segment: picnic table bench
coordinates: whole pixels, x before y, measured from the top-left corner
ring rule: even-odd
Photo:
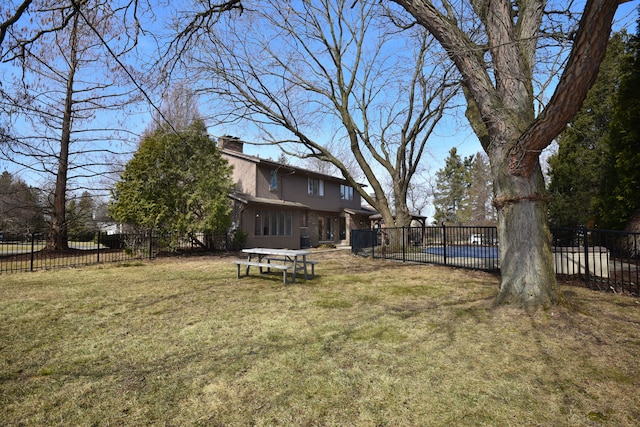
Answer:
[[[306,273],[308,277],[304,277],[310,279],[314,278],[315,274],[315,265],[319,262],[314,260],[305,260],[298,262],[303,262],[307,265],[311,267],[311,271],[310,275]],[[289,264],[285,264],[291,261],[287,258],[277,257],[270,257],[266,258],[267,264],[271,266],[271,261],[276,261],[281,263],[285,263],[284,266]],[[274,268],[281,268],[281,264],[275,264],[277,267]]]
[[[245,266],[246,268],[245,276],[248,276],[250,267],[260,267],[260,273],[263,273],[263,268],[270,269],[272,268],[277,269],[283,269],[283,283],[287,285],[287,272],[291,267],[290,265],[280,264],[273,264],[261,262],[256,262],[240,260],[235,260],[234,262],[237,266],[237,278],[242,277],[240,273],[241,266]]]

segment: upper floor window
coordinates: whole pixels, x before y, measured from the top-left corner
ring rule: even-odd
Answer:
[[[277,190],[278,186],[277,177],[277,169],[275,169],[270,172],[270,190],[272,191]]]
[[[308,177],[308,193],[309,195],[320,196],[324,196],[324,181],[321,179]]]
[[[354,192],[354,191],[353,187],[345,185],[340,185],[340,196],[341,200],[353,200]]]

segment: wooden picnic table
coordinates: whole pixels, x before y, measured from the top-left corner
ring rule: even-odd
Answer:
[[[237,266],[237,277],[241,278],[240,271],[241,266],[245,266],[245,275],[249,276],[250,267],[258,267],[262,274],[266,268],[267,273],[271,269],[281,269],[283,272],[283,282],[287,285],[287,271],[291,270],[291,283],[295,283],[297,272],[302,269],[305,280],[312,278],[315,274],[315,267],[316,261],[307,260],[307,256],[312,252],[305,250],[279,249],[265,248],[251,248],[242,250],[247,256],[246,261],[242,260],[235,260],[234,262]],[[308,266],[311,266],[311,276],[308,272]]]

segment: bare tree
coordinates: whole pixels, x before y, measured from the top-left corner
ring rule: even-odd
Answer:
[[[536,0],[496,1],[471,0],[467,1],[426,1],[393,0],[400,5],[439,41],[462,75],[468,107],[467,116],[491,162],[494,191],[494,205],[498,211],[498,232],[501,245],[501,285],[496,304],[511,303],[530,308],[556,304],[558,299],[547,214],[548,201],[539,160],[540,154],[553,140],[579,108],[595,78],[608,41],[614,15],[621,0],[588,0],[581,11],[574,2]],[[544,67],[562,62],[564,69],[551,98],[540,113],[536,114],[536,103],[543,99],[534,92],[534,85]],[[565,65],[557,49],[560,42],[571,46],[571,52]],[[574,17],[581,16],[578,28],[566,28],[575,23]]]
[[[199,110],[198,103],[198,97],[190,86],[185,82],[177,82],[170,87],[163,96],[162,103],[156,112],[153,116],[153,120],[146,132],[153,132],[159,128],[165,129],[168,131],[179,132],[184,131],[192,125],[194,121],[202,120],[202,115]]]
[[[0,23],[0,46],[2,46],[8,31],[12,28],[12,26],[18,22],[28,9],[33,0],[25,0],[15,5],[11,5],[16,8],[12,9],[7,8],[2,15],[6,19]]]
[[[59,8],[52,10],[50,16],[43,13],[37,15],[44,23],[60,29],[40,36],[34,42],[20,45],[19,41],[30,39],[31,30],[25,30],[23,39],[18,32],[12,32],[13,40],[22,48],[13,56],[12,81],[0,101],[1,109],[11,112],[13,119],[13,133],[0,151],[9,159],[42,174],[50,174],[55,182],[51,209],[49,233],[46,250],[63,251],[68,249],[66,212],[70,178],[77,183],[99,176],[112,161],[110,156],[117,153],[110,146],[118,137],[118,128],[104,126],[109,121],[102,118],[96,119],[96,112],[125,111],[136,94],[133,88],[127,85],[121,68],[113,64],[112,57],[105,54],[105,46],[109,46],[110,52],[114,54],[117,44],[119,59],[131,49],[130,40],[122,37],[123,31],[118,20],[114,20],[115,11],[103,2],[82,2],[82,6],[61,12]],[[129,74],[136,72],[128,69]]]
[[[7,0],[0,4],[0,33],[0,61],[7,62],[23,56],[26,50],[29,50],[31,46],[72,25],[74,17],[92,0],[27,0],[17,1]],[[139,18],[141,12],[150,10],[150,6],[147,0],[123,0],[109,2],[112,10],[120,16],[122,22],[131,21],[121,28],[120,38],[136,42],[138,33],[141,29]],[[238,0],[229,3],[239,3]],[[57,18],[51,19],[51,15]]]
[[[359,180],[363,179],[362,174],[348,147],[334,139],[331,139],[325,143],[325,148],[328,152],[333,153],[335,157],[340,158],[355,180]],[[332,163],[317,157],[307,157],[302,163],[310,170],[329,175],[340,176],[340,170]]]
[[[289,2],[267,0],[255,2],[243,1],[244,13],[225,15],[212,26],[203,25],[191,34],[189,55],[181,57],[197,75],[191,80],[203,82],[202,91],[225,101],[218,121],[251,122],[256,125],[267,143],[279,145],[287,154],[329,162],[336,166],[342,175],[383,217],[388,224],[409,225],[410,218],[407,202],[407,191],[424,153],[428,139],[455,93],[457,75],[443,64],[449,63],[432,50],[433,39],[420,27],[402,29],[392,25],[377,3],[329,0]],[[348,163],[349,158],[355,159],[369,186],[365,187],[359,183]],[[350,157],[345,157],[324,142],[333,138],[349,150]],[[389,177],[393,185],[393,198],[385,194],[384,177]],[[329,135],[323,135],[329,129],[336,129]]]
[[[409,207],[412,213],[415,213],[419,215],[423,215],[423,211],[429,205],[429,199],[433,196],[433,192],[429,185],[427,184],[429,180],[426,176],[419,176],[419,179],[415,179],[410,183],[407,194]]]

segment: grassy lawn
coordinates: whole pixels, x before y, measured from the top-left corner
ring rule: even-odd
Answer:
[[[32,246],[32,242],[0,242],[0,256],[4,256],[29,253],[33,251],[37,252],[45,248],[45,243],[43,240],[39,240]],[[70,248],[85,250],[106,249],[107,247],[103,245],[98,246],[95,242],[88,242],[70,241],[68,243]]]
[[[477,426],[634,426],[640,424],[640,300],[563,286],[564,303],[560,308],[528,315],[513,309],[490,309],[499,280],[485,273],[357,258],[345,251],[317,254],[316,279],[283,286],[281,274],[237,278],[230,258],[187,258],[31,273],[3,275],[0,286],[0,419],[3,425],[165,425],[242,426],[246,425]]]

